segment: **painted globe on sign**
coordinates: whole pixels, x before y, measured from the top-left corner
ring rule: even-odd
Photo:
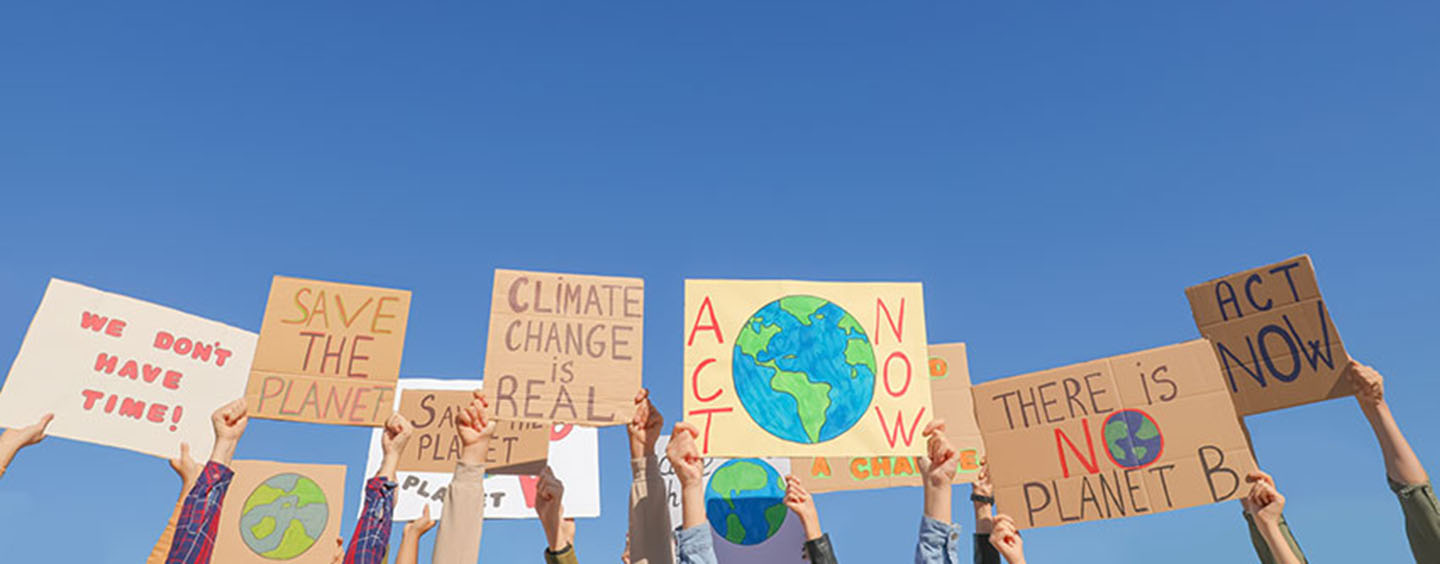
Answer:
[[[1103,427],[1103,433],[1108,453],[1115,464],[1125,468],[1137,468],[1146,466],[1156,461],[1163,452],[1163,437],[1157,424],[1148,414],[1138,410],[1121,410],[1110,415],[1106,420]]]
[[[856,424],[868,408],[873,397],[876,374],[876,361],[873,349],[860,323],[841,307],[822,298],[798,295],[781,298],[766,305],[754,313],[740,330],[734,347],[732,369],[735,388],[745,410],[756,423],[772,435],[791,442],[811,444],[832,440]]]
[[[295,473],[286,473],[271,477],[260,485],[246,498],[239,523],[241,537],[247,547],[258,555],[271,560],[290,560],[303,554],[314,545],[323,533],[329,516],[328,502],[322,488],[310,478]]]
[[[783,502],[785,487],[784,479],[777,470],[762,460],[750,458],[727,461],[713,472],[705,490],[705,503],[707,519],[718,536],[734,544],[745,545],[759,544],[770,538],[779,530],[787,515],[787,508]]]

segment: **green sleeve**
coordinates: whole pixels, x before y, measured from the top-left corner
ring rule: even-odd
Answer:
[[[1258,530],[1250,514],[1244,514],[1249,530],[1252,543],[1259,559],[1262,564],[1275,564],[1268,545]],[[1309,563],[1282,515],[1280,523],[1281,532],[1293,552],[1302,564]]]
[[[548,549],[545,550],[544,557],[547,564],[578,564],[578,562],[573,545],[569,545],[564,549],[558,552],[553,552]]]

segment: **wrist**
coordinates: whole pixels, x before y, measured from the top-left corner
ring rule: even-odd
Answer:
[[[221,438],[216,440],[209,460],[221,465],[228,466],[231,464],[237,444],[235,439],[227,438]]]
[[[823,531],[818,521],[818,518],[811,518],[807,519],[803,518],[801,520],[806,536],[806,540],[817,540],[823,536]]]
[[[480,466],[486,464],[486,456],[488,452],[488,442],[483,442],[472,445],[463,446],[459,462],[469,466]]]

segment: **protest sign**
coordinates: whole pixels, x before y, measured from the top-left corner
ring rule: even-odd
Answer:
[[[1350,395],[1355,392],[1342,373],[1349,359],[1320,294],[1314,270],[1307,254],[1285,261],[1235,274],[1190,287],[1186,291],[1196,323],[1203,336],[1212,342],[1239,414],[1243,416]]]
[[[739,459],[705,458],[704,472],[706,514],[718,563],[803,563],[805,536],[803,526],[783,502],[786,485],[783,478],[790,473],[790,462],[783,458],[751,458]],[[667,501],[672,527],[680,527],[683,521],[680,483],[664,453],[671,436],[663,434],[657,442],[655,451],[660,465],[659,471],[666,486]]]
[[[700,447],[706,456],[887,456],[920,454],[925,448],[919,433],[932,417],[929,379],[925,377],[926,343],[922,289],[919,283],[829,283],[825,282],[686,280],[684,401],[685,419],[701,429]]]
[[[215,562],[247,564],[272,564],[277,561],[292,564],[331,564],[336,548],[333,540],[340,537],[346,470],[345,465],[323,465],[237,460],[231,466],[234,474],[222,507],[213,553]]]
[[[207,460],[215,438],[209,416],[217,407],[241,397],[256,341],[255,334],[158,305],[52,278],[0,393],[0,427],[32,426],[45,413],[56,414],[46,434],[126,449],[165,458],[177,456],[180,441],[188,442],[196,459]]]
[[[642,279],[519,271],[496,269],[485,365],[486,392],[495,414],[503,420],[549,423],[564,422],[594,427],[627,424],[634,410],[633,400],[641,385],[643,330],[644,284]]]
[[[984,451],[982,437],[974,414],[965,343],[929,345],[928,369],[935,418],[945,420],[947,437],[960,454],[954,483],[970,483],[978,476]],[[924,485],[919,468],[912,457],[906,456],[794,459],[791,464],[796,470],[796,475],[811,493],[850,490],[875,489]]]
[[[455,415],[472,401],[472,391],[483,388],[482,380],[402,379],[398,381],[396,411],[411,421],[415,431],[400,460],[398,471],[451,473],[459,459],[463,445],[455,425]],[[486,462],[487,473],[537,475],[546,463],[551,425],[497,420],[497,429],[490,441]]]
[[[400,367],[411,296],[407,291],[274,276],[245,395],[253,417],[342,425],[381,426],[393,411],[393,400]]]
[[[1013,516],[1021,529],[1162,512],[1239,498],[1247,492],[1242,479],[1256,466],[1209,342],[1199,340],[983,383],[974,387],[975,411],[983,433],[999,511]]]
[[[600,511],[597,429],[564,424],[546,425],[548,444],[548,463],[565,485],[565,510],[568,517],[599,517]],[[534,464],[524,464],[518,467],[487,467],[487,476],[484,481],[486,496],[486,519],[535,519],[534,500],[538,479],[535,474],[517,475],[527,470],[539,471]],[[455,466],[453,460],[445,468],[432,471],[409,471],[402,469],[397,472],[396,507],[394,517],[395,521],[407,521],[419,518],[425,506],[430,505],[432,517],[439,519],[446,489],[451,481]],[[407,385],[416,385],[433,390],[472,390],[483,384],[477,380],[407,379],[399,380],[403,396]],[[378,470],[383,458],[381,445],[382,429],[374,429],[372,434],[366,468],[367,476]],[[497,438],[491,439],[491,452],[498,456],[504,451]],[[419,440],[419,435],[411,438],[412,445]]]

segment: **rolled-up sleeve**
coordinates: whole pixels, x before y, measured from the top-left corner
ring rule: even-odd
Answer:
[[[631,459],[633,480],[630,492],[629,538],[630,544],[630,559],[633,564],[673,564],[675,559],[667,494],[664,482],[660,474],[658,460],[654,455]]]
[[[958,549],[960,533],[960,525],[944,523],[929,517],[925,516],[922,521],[915,553],[915,564],[958,564]]]
[[[344,564],[384,564],[389,544],[395,500],[396,483],[377,476],[366,482],[364,509],[352,535],[351,542],[344,559]]]
[[[713,545],[713,541],[709,527],[702,524],[686,529],[678,530],[675,535],[678,547],[678,561],[682,564],[718,564]]]
[[[215,462],[208,462],[197,481],[186,497],[175,530],[169,552],[165,560],[166,564],[206,564],[210,562],[223,503],[225,496],[234,474],[230,468]]]

